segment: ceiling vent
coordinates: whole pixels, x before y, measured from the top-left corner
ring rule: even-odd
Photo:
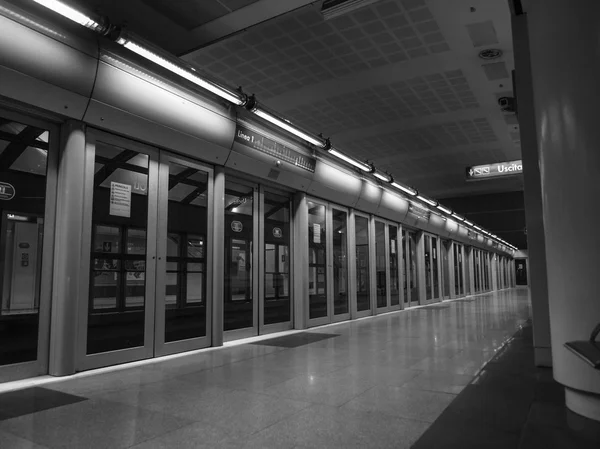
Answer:
[[[380,0],[325,0],[322,5],[321,12],[325,20],[330,20],[337,17],[359,9],[379,1]]]
[[[491,60],[496,59],[501,57],[503,53],[502,51],[503,50],[490,48],[491,49],[485,49],[480,51],[479,54],[479,58],[486,60]]]

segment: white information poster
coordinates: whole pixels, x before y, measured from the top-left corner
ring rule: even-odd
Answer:
[[[129,218],[131,214],[131,192],[132,188],[131,185],[115,182],[111,182],[110,195],[110,205],[109,214],[115,216],[125,217]]]
[[[321,228],[320,224],[316,223],[314,224],[313,225],[313,242],[319,244],[321,243]]]

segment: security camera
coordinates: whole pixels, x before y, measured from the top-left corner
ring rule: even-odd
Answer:
[[[512,97],[501,97],[498,99],[498,103],[500,106],[502,111],[505,112],[515,112],[515,99]]]

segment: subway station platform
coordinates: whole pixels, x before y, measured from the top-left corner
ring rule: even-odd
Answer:
[[[308,330],[282,334],[187,354],[83,373],[67,378],[45,378],[26,382],[26,388],[0,394],[0,439],[2,448],[240,448],[385,448],[450,448],[459,437],[461,447],[539,447],[518,445],[528,429],[529,409],[540,419],[553,413],[556,423],[561,391],[551,380],[551,374],[534,369],[528,325],[530,305],[527,289],[512,289]],[[534,380],[545,378],[548,382],[541,387],[552,397],[551,409],[533,405],[540,395]],[[475,389],[479,404],[465,396],[465,392]],[[489,412],[494,401],[504,408],[499,412]],[[506,355],[517,346],[516,359]],[[517,376],[527,376],[527,383]]]

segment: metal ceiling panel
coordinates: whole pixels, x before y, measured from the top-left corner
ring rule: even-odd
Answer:
[[[409,205],[408,201],[401,197],[387,190],[383,190],[378,209],[377,207],[376,215],[398,222],[405,220]]]
[[[360,194],[354,206],[360,211],[368,213],[376,213],[379,207],[384,190],[377,184],[365,179],[363,181]]]
[[[467,30],[470,37],[473,43],[473,46],[476,47],[487,46],[497,44],[499,43],[495,28],[493,23],[490,19],[489,21],[474,23],[466,25]]]

